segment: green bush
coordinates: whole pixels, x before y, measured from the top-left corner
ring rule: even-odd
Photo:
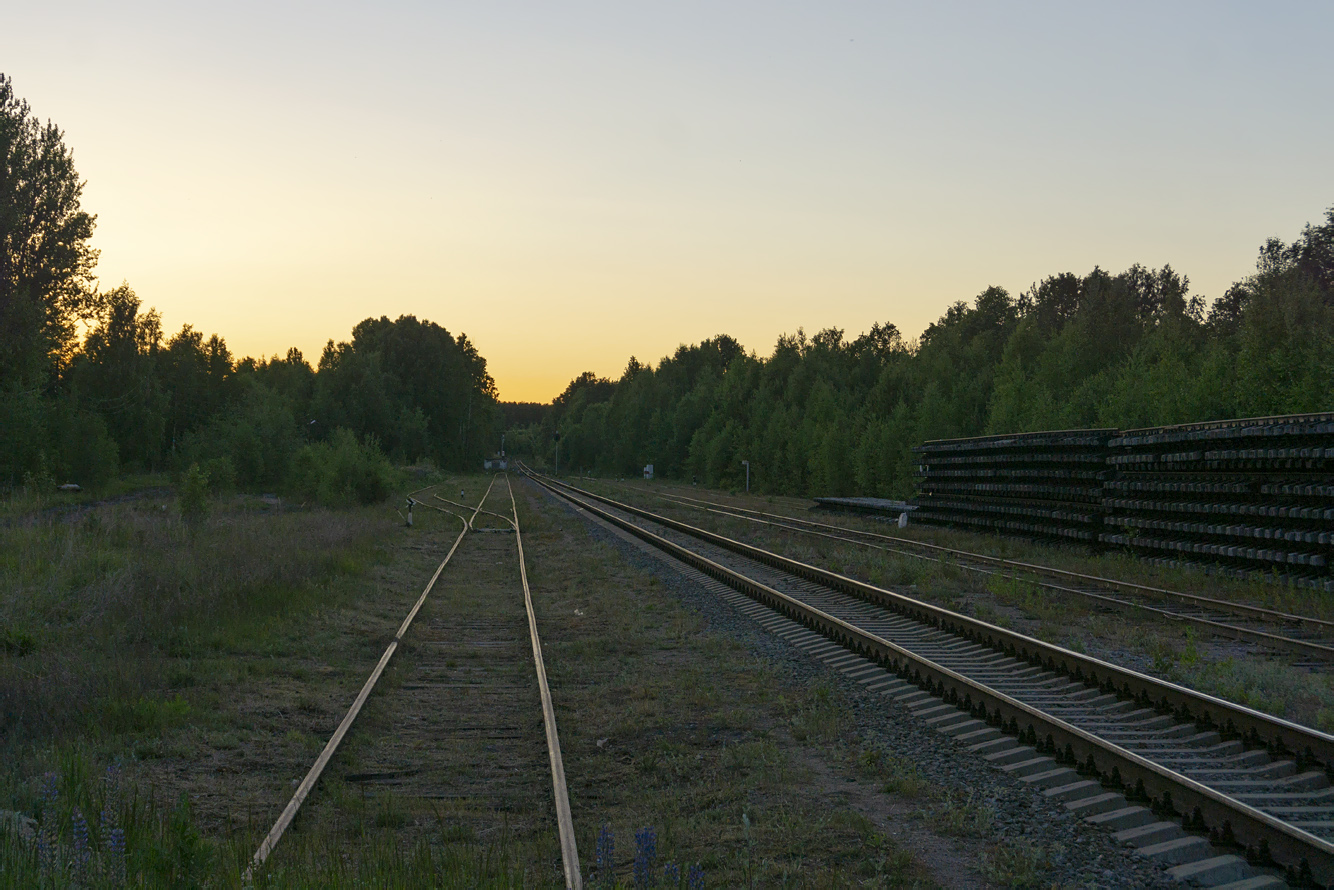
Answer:
[[[106,422],[100,415],[71,404],[64,404],[56,413],[54,431],[60,442],[59,482],[74,482],[86,488],[95,488],[113,479],[119,472],[118,448],[108,429]]]
[[[206,518],[208,512],[209,482],[209,474],[197,465],[192,463],[184,475],[179,488],[179,499],[182,518],[188,523],[196,524]]]
[[[231,459],[225,456],[208,459],[198,466],[207,476],[209,492],[216,495],[230,493],[236,488],[237,480],[237,473]]]
[[[292,487],[301,495],[328,506],[377,503],[385,499],[394,486],[394,469],[372,435],[363,442],[350,430],[339,428],[329,441],[308,445],[300,449],[293,460]]]
[[[291,412],[281,396],[258,385],[252,385],[234,409],[216,416],[202,428],[186,436],[181,448],[180,467],[195,463],[210,471],[216,490],[225,490],[237,486],[251,490],[276,488],[289,477],[292,457],[299,443],[299,434]]]

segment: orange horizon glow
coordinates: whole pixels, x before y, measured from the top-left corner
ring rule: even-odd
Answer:
[[[1001,8],[989,4],[677,5],[655,9],[592,2],[557,9],[530,3],[451,8],[407,1],[377,6],[237,3],[220,8],[74,1],[56,9],[35,5],[9,12],[0,48],[3,70],[37,116],[61,126],[86,184],[82,206],[96,216],[102,287],[126,282],[161,315],[167,337],[185,325],[224,337],[235,357],[281,355],[294,345],[311,361],[365,317],[414,315],[470,337],[507,401],[549,401],[583,370],[616,379],[631,355],[654,366],[678,347],[726,332],[763,357],[782,333],[840,327],[850,338],[882,321],[913,338],[954,304],[996,284],[1016,295],[1050,274],[1170,264],[1210,299],[1253,270],[1258,247],[1271,235],[1289,241],[1334,203],[1334,117],[1310,112],[1326,105],[1325,42],[1334,29],[1334,6],[1123,5],[1104,8],[1043,4]]]

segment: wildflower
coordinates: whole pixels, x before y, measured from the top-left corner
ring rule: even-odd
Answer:
[[[611,885],[614,867],[614,835],[609,824],[604,823],[601,827],[596,842],[596,868],[598,877],[604,884]]]
[[[649,825],[637,831],[635,835],[636,845],[636,854],[634,862],[634,882],[637,887],[646,887],[650,884],[656,853],[656,830]]]
[[[72,817],[72,827],[73,849],[71,861],[76,871],[83,871],[91,857],[91,850],[89,844],[89,830],[87,822],[80,809],[77,805],[73,810]]]
[[[53,803],[57,800],[59,795],[58,776],[56,772],[47,772],[44,777],[44,781],[40,797],[44,803],[49,804]]]
[[[669,862],[664,866],[663,873],[663,881],[666,886],[673,888],[679,887],[681,876],[680,866],[674,862]]]
[[[702,867],[697,863],[690,865],[687,876],[687,886],[688,890],[703,890],[704,884],[704,873]]]
[[[126,846],[124,830],[116,826],[108,832],[106,845],[109,861],[109,869],[111,877],[118,882],[124,882],[126,875]]]

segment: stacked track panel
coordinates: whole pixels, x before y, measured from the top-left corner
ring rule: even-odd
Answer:
[[[1108,475],[1108,443],[1117,433],[1112,430],[1080,430],[932,441],[913,449],[919,460],[915,521],[955,525],[979,531],[1027,535],[1097,543],[1103,530],[1101,516],[1104,481]]]
[[[1221,565],[1227,573],[1245,576],[1281,576],[1291,583],[1334,592],[1330,566],[1334,553],[1334,413],[1204,423],[1128,431],[1110,441],[1109,465],[1116,473],[1104,482],[1102,544],[1127,548],[1147,558],[1178,563],[1207,563]]]

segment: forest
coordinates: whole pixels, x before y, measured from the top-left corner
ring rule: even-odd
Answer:
[[[988,287],[970,303],[959,301],[915,339],[905,338],[893,323],[879,323],[850,341],[839,328],[782,335],[768,357],[760,357],[726,334],[680,348],[653,367],[632,357],[616,381],[585,372],[570,382],[542,421],[510,436],[514,444],[546,462],[577,472],[636,476],[647,463],[660,475],[731,488],[742,486],[748,460],[751,488],[766,493],[904,497],[912,493],[915,466],[911,448],[923,441],[976,435],[1094,427],[1129,429],[1167,424],[1334,409],[1334,213],[1331,207],[1322,225],[1307,224],[1291,244],[1272,237],[1261,246],[1255,272],[1209,303],[1190,292],[1188,278],[1169,267],[1053,274],[1016,296],[1001,287]]]
[[[96,219],[80,207],[82,187],[60,129],[37,119],[4,75],[0,79],[0,321],[0,489],[70,483],[95,488],[124,473],[188,471],[215,492],[236,488],[300,493],[328,502],[380,500],[389,492],[391,464],[428,460],[442,469],[474,467],[493,449],[500,418],[495,387],[484,360],[466,336],[413,316],[368,318],[353,327],[349,341],[329,341],[314,368],[295,347],[282,356],[237,359],[219,334],[205,335],[188,324],[168,336],[156,311],[143,306],[128,283],[103,291],[94,275],[98,252],[89,245]]]
[[[1260,247],[1256,271],[1211,302],[1190,293],[1189,279],[1170,267],[1052,274],[1016,296],[996,285],[953,305],[916,339],[886,321],[849,340],[839,328],[782,335],[766,358],[724,334],[677,350],[653,366],[631,356],[618,380],[583,372],[551,404],[501,403],[485,360],[466,336],[413,316],[366,318],[341,342],[329,341],[314,367],[296,348],[281,356],[237,359],[221,336],[185,326],[170,336],[127,283],[104,291],[96,279],[95,217],[81,208],[82,185],[59,127],[39,120],[0,76],[0,440],[0,489],[73,483],[94,488],[128,472],[188,473],[210,488],[293,492],[330,502],[375,500],[387,494],[391,463],[431,462],[442,469],[476,468],[506,435],[508,452],[577,471],[629,476],[650,462],[661,475],[721,486],[740,486],[748,460],[752,487],[770,493],[905,496],[913,490],[913,446],[930,439],[1047,429],[1140,426],[1334,409],[1334,207],[1289,243],[1272,237]]]

